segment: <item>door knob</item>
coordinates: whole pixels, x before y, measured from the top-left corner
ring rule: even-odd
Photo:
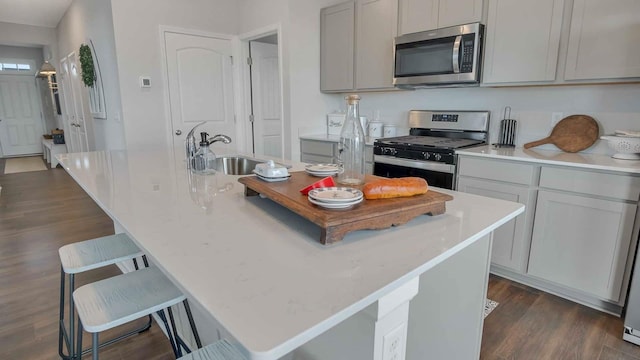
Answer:
[[[179,129],[175,131],[176,136],[177,135],[181,135],[182,133],[183,132]]]

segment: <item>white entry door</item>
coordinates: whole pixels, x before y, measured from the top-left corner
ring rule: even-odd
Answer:
[[[251,41],[250,45],[251,63],[251,81],[253,105],[253,134],[254,150],[256,154],[279,158],[283,158],[283,146],[280,83],[278,53],[278,45]]]
[[[211,37],[170,32],[164,32],[166,54],[167,74],[174,147],[177,156],[185,156],[185,141],[187,133],[197,124],[201,122],[206,122],[195,131],[197,140],[200,132],[206,132],[212,136],[216,134],[224,134],[236,140],[236,133],[234,117],[232,63],[232,49],[231,40]]]
[[[41,141],[44,129],[40,108],[40,102],[34,78],[30,76],[18,75],[0,75],[0,144],[4,156],[12,156],[41,153],[42,149]]]

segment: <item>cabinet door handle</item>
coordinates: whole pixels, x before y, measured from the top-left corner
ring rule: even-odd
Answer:
[[[183,132],[179,129],[175,131],[175,135],[181,135],[182,133]]]

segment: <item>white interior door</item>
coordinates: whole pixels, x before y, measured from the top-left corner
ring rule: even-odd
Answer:
[[[251,79],[253,107],[253,134],[254,150],[256,154],[279,158],[283,158],[283,127],[281,109],[280,78],[279,71],[278,45],[251,41],[250,45],[251,63]]]
[[[79,152],[81,151],[78,128],[75,124],[75,107],[73,101],[73,94],[70,86],[69,65],[66,57],[60,61],[61,65],[60,73],[58,77],[59,86],[62,92],[62,106],[63,104],[62,115],[65,125],[65,141],[69,152]]]
[[[74,127],[76,127],[78,135],[78,145],[76,150],[83,152],[92,150],[92,143],[91,139],[93,135],[89,126],[91,119],[87,120],[86,115],[87,111],[85,111],[86,107],[82,94],[84,89],[81,77],[81,71],[77,61],[75,53],[72,53],[67,57],[69,69],[69,81],[73,96],[73,105],[75,116]]]
[[[41,116],[39,99],[34,78],[30,76],[18,75],[0,75],[0,143],[4,156],[14,156],[38,153],[42,153],[41,137],[44,132],[43,120]]]
[[[231,40],[203,36],[169,32],[165,32],[165,41],[167,73],[174,148],[177,156],[184,156],[185,148],[184,144],[186,136],[190,129],[202,121],[206,122],[196,130],[196,139],[199,139],[199,132],[207,132],[212,136],[216,134],[224,134],[236,140],[233,99],[232,52]]]

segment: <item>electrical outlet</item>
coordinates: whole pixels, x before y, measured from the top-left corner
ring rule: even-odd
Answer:
[[[563,119],[563,112],[553,112],[551,116],[551,126],[554,127],[559,121]]]
[[[406,324],[402,324],[390,332],[383,336],[383,353],[382,360],[397,360],[404,359],[405,333],[405,328]]]

